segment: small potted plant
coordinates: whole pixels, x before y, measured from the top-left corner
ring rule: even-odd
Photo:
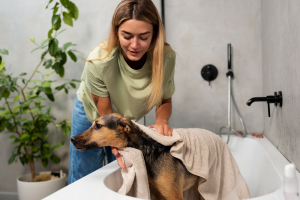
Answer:
[[[0,131],[11,135],[12,143],[15,147],[8,162],[10,164],[18,160],[24,165],[29,165],[31,174],[23,176],[17,179],[19,200],[25,199],[28,200],[40,199],[52,193],[66,185],[67,179],[65,173],[59,173],[57,180],[46,181],[54,178],[49,172],[39,175],[35,172],[35,162],[40,160],[45,168],[50,160],[55,163],[59,163],[60,159],[52,152],[56,149],[63,145],[63,141],[51,145],[48,140],[49,134],[49,126],[53,124],[60,128],[62,133],[68,137],[70,130],[70,121],[66,120],[56,123],[55,118],[51,113],[51,107],[47,105],[47,100],[55,102],[55,92],[63,91],[67,94],[69,89],[76,88],[75,83],[80,81],[74,79],[70,80],[63,80],[66,82],[55,87],[51,84],[57,80],[50,80],[52,74],[57,73],[61,78],[64,77],[64,65],[67,61],[68,55],[75,63],[78,59],[73,52],[77,50],[70,50],[70,47],[76,45],[70,42],[66,43],[59,48],[57,36],[65,30],[58,32],[61,26],[62,19],[66,25],[73,26],[73,19],[77,20],[78,16],[78,9],[74,3],[68,0],[61,0],[53,5],[52,27],[48,32],[48,37],[43,40],[39,46],[33,38],[29,40],[38,46],[33,51],[43,49],[40,61],[29,77],[26,72],[21,73],[15,76],[6,72],[5,63],[3,58],[10,53],[5,49],[0,49],[0,100],[5,103],[0,106]],[[52,71],[46,74],[43,73],[38,69],[43,66]],[[54,1],[50,0],[46,9]]]

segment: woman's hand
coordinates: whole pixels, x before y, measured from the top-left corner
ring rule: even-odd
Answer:
[[[125,166],[122,159],[122,155],[117,152],[119,151],[115,148],[112,148],[112,152],[115,156],[117,160],[119,166],[123,169],[125,169]]]
[[[168,125],[167,121],[163,120],[157,120],[155,124],[153,125],[148,126],[148,128],[155,128],[157,129],[159,134],[166,136],[172,136],[173,129]]]

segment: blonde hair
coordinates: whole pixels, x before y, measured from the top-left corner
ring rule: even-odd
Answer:
[[[111,54],[112,50],[120,45],[119,39],[117,35],[118,29],[126,20],[132,19],[141,20],[149,23],[153,25],[153,35],[152,39],[148,52],[151,58],[152,62],[152,70],[151,91],[148,97],[148,101],[147,108],[149,112],[155,104],[157,108],[161,105],[162,99],[162,94],[163,72],[164,54],[174,50],[169,50],[168,52],[164,52],[164,46],[171,46],[165,42],[165,31],[157,10],[155,6],[151,0],[122,0],[117,7],[115,11],[112,19],[109,38],[104,41],[98,45],[103,49],[107,51],[107,53],[104,57],[92,59],[87,59],[87,61],[95,60],[99,60],[103,59],[107,57]]]

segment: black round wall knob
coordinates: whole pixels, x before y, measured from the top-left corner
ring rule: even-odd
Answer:
[[[205,65],[202,69],[201,72],[201,76],[202,76],[204,80],[208,81],[210,85],[211,80],[212,81],[215,80],[218,75],[218,71],[216,67],[214,65],[208,64],[209,65]]]

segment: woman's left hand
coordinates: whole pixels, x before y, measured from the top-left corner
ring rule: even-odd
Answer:
[[[166,121],[155,121],[157,122],[153,125],[148,126],[148,128],[155,128],[157,129],[159,134],[166,136],[172,136],[173,129],[170,127]]]

